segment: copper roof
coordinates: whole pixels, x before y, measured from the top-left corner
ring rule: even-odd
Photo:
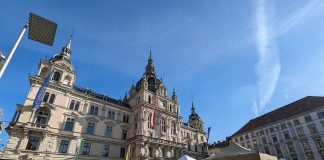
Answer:
[[[319,107],[324,106],[324,97],[310,96],[308,96],[291,103],[272,111],[256,118],[252,119],[239,130],[230,137],[233,137],[239,135],[266,125],[269,124],[282,120],[287,118],[313,109]]]

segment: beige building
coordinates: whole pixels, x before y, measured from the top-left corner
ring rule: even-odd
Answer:
[[[10,138],[4,153],[4,157],[9,157],[17,159],[71,159],[75,158],[76,148],[81,137],[84,141],[83,147],[80,150],[80,159],[104,159],[119,160],[124,159],[129,144],[131,147],[131,160],[156,159],[174,159],[179,157],[184,154],[200,159],[207,156],[207,141],[203,122],[196,112],[193,104],[191,108],[192,114],[190,115],[188,123],[182,123],[182,116],[178,120],[179,103],[174,89],[171,97],[168,96],[167,89],[162,80],[157,78],[151,57],[151,53],[143,75],[136,84],[131,86],[129,93],[122,99],[117,100],[106,95],[97,93],[89,89],[82,88],[75,85],[76,78],[76,74],[71,62],[71,39],[66,46],[62,48],[62,52],[54,56],[49,60],[41,60],[38,66],[38,73],[33,76],[29,76],[30,86],[30,90],[23,105],[17,105],[17,109],[7,130],[10,136]],[[41,107],[35,111],[32,105],[35,97],[45,77],[49,74],[52,67],[55,71],[46,92]],[[158,98],[157,107],[157,124],[155,128],[152,127],[149,120],[153,112],[156,97]]]
[[[235,133],[231,137],[234,141],[247,148],[264,153],[265,153],[289,160],[317,160],[324,159],[324,146],[323,142],[324,136],[324,97],[308,96],[270,112],[251,120]]]

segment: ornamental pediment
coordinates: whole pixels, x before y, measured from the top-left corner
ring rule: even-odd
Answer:
[[[65,115],[75,117],[79,117],[80,115],[74,112],[64,112],[66,113],[62,113]]]
[[[86,117],[85,119],[89,121],[95,122],[99,122],[99,120],[93,117]]]
[[[105,123],[105,125],[111,126],[115,126],[117,123],[115,121],[109,120],[107,120],[103,123]]]

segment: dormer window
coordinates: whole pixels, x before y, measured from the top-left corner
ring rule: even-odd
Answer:
[[[57,71],[55,71],[54,74],[53,78],[51,79],[57,82],[61,81],[60,80],[60,78],[61,74]]]

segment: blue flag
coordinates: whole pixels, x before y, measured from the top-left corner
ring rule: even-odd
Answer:
[[[40,88],[38,92],[37,93],[37,94],[33,103],[33,108],[37,109],[40,108],[42,101],[43,98],[47,87],[48,86],[51,79],[54,73],[54,71],[52,68],[48,76],[44,79],[43,83]]]

